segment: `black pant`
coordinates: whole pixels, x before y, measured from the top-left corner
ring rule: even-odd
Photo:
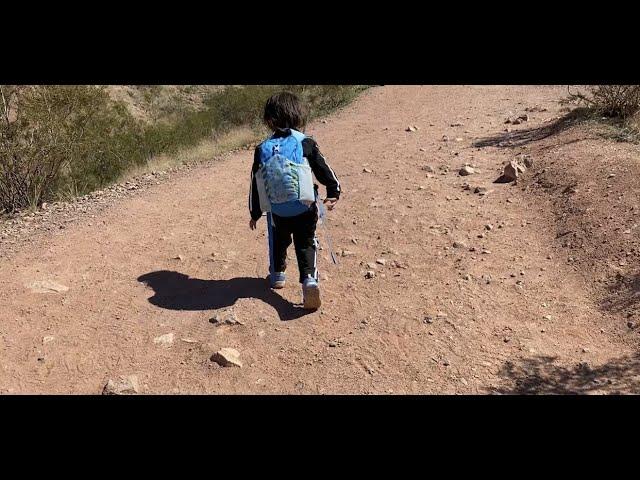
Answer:
[[[310,211],[293,217],[281,217],[273,215],[272,237],[273,241],[273,267],[276,272],[284,272],[286,268],[287,248],[292,244],[292,236],[296,254],[301,284],[309,275],[318,280],[318,273],[316,264],[317,254],[317,240],[315,235],[318,216],[315,203]]]

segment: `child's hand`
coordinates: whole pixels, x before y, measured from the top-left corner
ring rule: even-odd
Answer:
[[[338,199],[336,198],[325,198],[323,202],[325,204],[327,204],[327,209],[332,211],[338,201]]]
[[[257,227],[257,222],[258,221],[251,219],[249,223],[250,228],[251,230],[255,230]]]

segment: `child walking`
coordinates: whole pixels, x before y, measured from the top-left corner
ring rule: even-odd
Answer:
[[[317,310],[321,304],[318,281],[316,224],[318,220],[317,193],[318,186],[314,184],[312,174],[318,182],[326,187],[327,193],[324,202],[331,211],[341,195],[340,184],[334,172],[326,162],[316,142],[302,132],[306,123],[306,112],[298,97],[290,92],[282,92],[271,97],[266,103],[263,119],[267,127],[274,133],[255,149],[249,197],[250,227],[253,231],[264,211],[267,215],[270,265],[269,279],[271,288],[284,288],[286,279],[285,275],[287,255],[287,250],[293,239],[303,292],[304,309]]]

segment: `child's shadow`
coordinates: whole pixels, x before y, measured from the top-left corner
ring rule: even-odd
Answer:
[[[239,298],[255,298],[261,300],[270,305],[276,310],[281,320],[293,320],[301,317],[311,312],[295,305],[270,290],[267,279],[261,278],[240,277],[227,280],[206,280],[191,278],[187,275],[173,271],[156,271],[139,276],[138,281],[144,283],[154,290],[155,294],[149,298],[149,302],[159,307],[174,310],[207,310],[218,309],[232,306]]]

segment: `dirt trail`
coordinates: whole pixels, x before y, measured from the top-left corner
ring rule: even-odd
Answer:
[[[83,218],[61,231],[42,235],[36,248],[25,246],[0,264],[0,392],[31,393],[100,393],[107,380],[122,375],[138,375],[143,393],[477,393],[514,391],[543,367],[553,364],[559,380],[581,363],[595,367],[636,352],[638,342],[613,327],[619,320],[599,307],[581,275],[557,258],[554,219],[543,198],[531,199],[516,186],[492,184],[509,152],[494,148],[475,148],[472,142],[504,131],[504,118],[538,104],[548,111],[531,113],[527,128],[559,115],[558,99],[564,91],[556,87],[388,86],[371,89],[347,109],[308,129],[340,178],[345,195],[329,217],[335,251],[352,251],[334,267],[325,248],[319,253],[324,305],[318,313],[305,314],[295,306],[300,300],[299,286],[293,282],[277,294],[267,289],[265,278],[267,264],[264,220],[255,232],[248,230],[247,189],[252,152],[239,152],[220,162],[200,167],[113,204],[96,219]],[[221,368],[209,360],[211,354],[226,346],[240,351],[243,368]],[[64,293],[37,293],[28,288],[34,281],[54,281],[70,288]],[[242,325],[216,325],[208,321],[217,314],[224,318],[232,312]],[[466,162],[476,165],[480,173],[461,178],[456,172]],[[462,188],[464,182],[493,190],[484,197]],[[173,332],[172,345],[154,344],[154,338]],[[367,280],[365,273],[378,258],[387,262],[375,265],[376,277]],[[288,278],[297,278],[294,261]],[[416,132],[405,131],[410,124],[420,127]],[[433,174],[422,169],[430,164]]]

